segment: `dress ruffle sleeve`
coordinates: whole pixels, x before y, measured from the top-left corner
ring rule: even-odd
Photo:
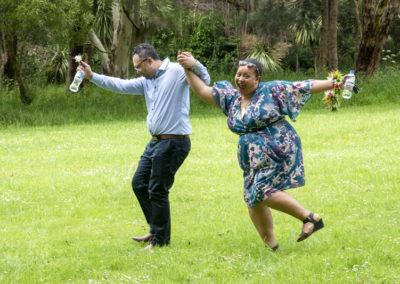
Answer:
[[[281,81],[276,81],[275,87],[272,87],[272,93],[276,100],[279,105],[282,114],[288,115],[291,120],[295,121],[300,111],[305,104],[311,97],[310,92],[314,82],[313,80],[307,80],[303,81],[297,81],[293,82]]]
[[[232,85],[229,81],[218,81],[220,82],[215,82],[212,89],[212,94],[214,98],[218,105],[226,116],[228,116],[229,110],[234,102],[237,98],[239,95],[237,91]]]

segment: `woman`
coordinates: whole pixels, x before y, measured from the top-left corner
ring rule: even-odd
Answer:
[[[240,166],[244,173],[244,200],[247,204],[250,217],[265,245],[274,251],[280,248],[275,238],[273,228],[273,219],[270,208],[289,214],[303,222],[302,231],[296,241],[301,242],[318,230],[325,227],[321,217],[305,209],[290,195],[283,190],[299,187],[305,184],[302,154],[300,138],[292,126],[284,119],[287,115],[293,122],[298,115],[300,110],[311,96],[310,94],[325,91],[333,88],[333,80],[311,80],[296,82],[275,81],[271,82],[261,82],[263,69],[261,63],[255,59],[249,58],[240,62],[235,76],[236,90],[229,81],[216,82],[213,87],[206,86],[203,81],[186,67],[186,61],[193,56],[189,52],[178,53],[178,61],[185,69],[188,82],[195,93],[207,102],[222,109],[227,117],[230,130],[239,135],[238,158]]]

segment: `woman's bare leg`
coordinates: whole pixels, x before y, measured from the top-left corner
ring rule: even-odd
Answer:
[[[283,191],[277,191],[269,197],[264,200],[265,204],[269,207],[276,210],[283,212],[292,216],[302,221],[303,220],[309,215],[310,211],[308,211],[301,206],[300,203],[287,193]]]
[[[269,197],[265,199],[263,203],[269,207],[279,211],[283,212],[292,216],[302,221],[309,216],[310,212],[302,207],[298,201],[294,199],[291,195],[283,191],[278,191],[273,194]],[[313,231],[315,225],[309,222],[303,225],[302,232],[309,234]],[[318,215],[318,214],[314,214],[314,220],[317,221],[321,218]]]
[[[266,246],[270,247],[274,247],[277,243],[275,239],[273,228],[273,218],[270,209],[266,206],[264,202],[260,202],[260,203],[252,207],[248,207],[249,214],[251,219],[261,238]]]

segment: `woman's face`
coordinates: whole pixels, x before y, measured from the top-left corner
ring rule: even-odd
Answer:
[[[235,77],[235,80],[236,86],[239,92],[242,96],[251,97],[257,88],[260,80],[260,77],[256,75],[256,71],[255,67],[249,67],[245,65],[238,67]]]

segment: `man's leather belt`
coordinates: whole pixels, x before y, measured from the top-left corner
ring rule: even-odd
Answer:
[[[156,141],[160,140],[171,139],[180,139],[189,138],[189,135],[182,135],[166,134],[161,134],[159,135],[154,135],[152,136],[152,140],[156,140]]]

